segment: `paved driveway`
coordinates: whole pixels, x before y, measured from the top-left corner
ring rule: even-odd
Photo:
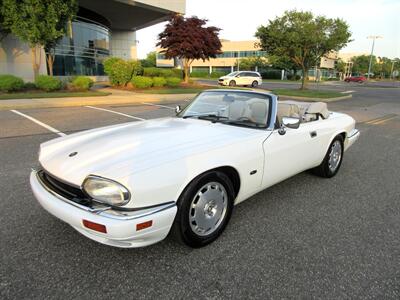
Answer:
[[[329,104],[329,108],[350,113],[359,121],[358,127],[362,134],[360,140],[346,153],[340,173],[332,179],[322,179],[305,172],[298,175],[254,196],[236,207],[230,223],[223,235],[216,242],[202,249],[191,249],[177,244],[169,239],[150,247],[139,249],[119,249],[101,245],[82,236],[69,226],[54,218],[41,208],[33,197],[28,184],[29,168],[36,165],[38,145],[59,135],[106,125],[174,115],[173,107],[179,103],[165,103],[160,106],[148,104],[18,110],[19,114],[11,111],[0,111],[0,221],[0,299],[89,298],[128,298],[132,299],[153,298],[192,298],[209,299],[232,298],[238,299],[259,298],[400,299],[400,293],[400,150],[400,105],[399,94],[386,90],[369,90],[365,97],[362,91],[355,91],[353,99]]]

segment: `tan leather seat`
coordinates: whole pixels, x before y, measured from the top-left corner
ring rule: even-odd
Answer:
[[[329,117],[329,112],[327,106],[327,104],[323,102],[302,102],[290,100],[286,100],[288,101],[279,101],[278,104],[278,119],[281,123],[281,119],[279,119],[279,110],[281,106],[284,105],[292,105],[297,106],[297,108],[299,112],[299,118],[300,116],[302,122],[308,122],[318,120],[318,117],[321,116],[325,119]],[[280,109],[284,109],[284,107],[283,107]]]
[[[279,123],[282,123],[282,118],[285,117],[290,117],[301,118],[301,113],[299,108],[300,107],[296,105],[291,103],[286,103],[280,102],[278,103],[277,116]]]
[[[248,110],[246,113],[246,117],[259,124],[263,124],[264,126],[267,122],[268,114],[268,102],[265,102],[267,101],[256,98],[254,98],[247,101],[248,106]]]

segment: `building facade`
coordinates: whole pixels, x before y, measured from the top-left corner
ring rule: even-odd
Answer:
[[[55,59],[52,73],[57,76],[64,76],[83,75],[99,77],[104,75],[103,60],[110,56],[120,57],[126,59],[137,59],[137,48],[136,31],[145,27],[167,20],[172,13],[185,13],[185,0],[79,0],[79,10],[76,17],[67,29],[67,34],[60,40],[55,48]],[[0,74],[13,74],[32,81],[33,75],[30,48],[10,34],[1,41],[0,54]],[[48,73],[44,50],[42,49],[40,73],[44,75]]]
[[[206,61],[198,60],[193,61],[190,71],[206,73],[219,72],[229,73],[237,70],[239,65],[240,70],[240,60],[244,58],[257,57],[265,57],[266,62],[268,62],[266,51],[262,51],[257,45],[257,40],[241,41],[237,41],[221,40],[222,48],[221,47],[222,53],[215,58],[212,58]],[[337,52],[332,52],[321,58],[319,65],[309,71],[308,77],[313,81],[316,77],[333,77],[335,74],[335,69],[338,56]],[[163,49],[156,49],[157,55],[156,61],[157,67],[181,67],[178,59],[166,59],[164,55],[159,52]],[[260,71],[256,66],[255,71]]]
[[[236,69],[237,64],[240,59],[252,57],[266,56],[266,52],[261,50],[260,48],[256,46],[256,41],[235,41],[221,40],[222,48],[221,47],[222,53],[211,59],[206,61],[196,60],[191,64],[191,71],[210,72],[224,72],[229,73]],[[159,53],[162,49],[157,49],[157,67],[179,67],[179,61],[172,59],[166,59],[163,54]],[[240,69],[240,62],[239,67]]]

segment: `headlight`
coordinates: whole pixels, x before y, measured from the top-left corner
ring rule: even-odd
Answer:
[[[130,198],[130,194],[128,190],[122,185],[112,180],[100,177],[89,175],[85,180],[82,187],[87,194],[96,201],[116,206],[120,206],[125,204],[129,202]]]

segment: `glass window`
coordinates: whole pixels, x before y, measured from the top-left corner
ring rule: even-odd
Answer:
[[[78,17],[72,24],[72,38],[68,36],[64,36],[57,45],[55,51],[56,54],[53,69],[53,74],[60,76],[83,75],[105,75],[103,63],[104,59],[110,55],[110,47],[109,43],[110,39],[110,33],[108,28],[98,23],[89,23],[90,20],[83,20]]]
[[[218,122],[228,125],[249,127],[256,128],[264,128],[268,125],[269,117],[270,97],[267,95],[256,93],[232,91],[208,91],[202,93],[195,98],[190,105],[183,110],[178,116],[184,118],[194,118],[205,121]]]

